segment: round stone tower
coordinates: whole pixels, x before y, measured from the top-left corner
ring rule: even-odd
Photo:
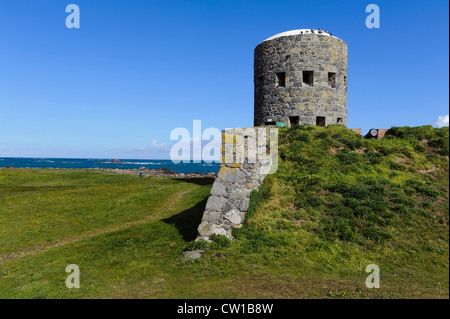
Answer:
[[[255,48],[254,65],[255,100],[254,111],[254,126],[271,125],[290,126],[296,124],[326,126],[332,124],[341,124],[347,126],[347,46],[345,42],[327,32],[320,30],[303,29],[285,32],[271,37],[261,43]]]

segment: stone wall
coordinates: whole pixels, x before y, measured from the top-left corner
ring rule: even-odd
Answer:
[[[378,129],[378,133],[377,138],[378,139],[380,140],[384,138],[388,130],[389,129]]]
[[[317,117],[325,117],[325,125],[336,124],[347,125],[347,45],[343,40],[327,34],[301,34],[282,36],[267,40],[261,43],[256,47],[254,55],[254,76],[255,90],[254,121],[255,126],[261,126],[268,122],[291,124],[289,117],[298,117],[298,124],[305,125],[316,125]],[[313,71],[313,81],[310,85],[305,83],[304,72]]]
[[[246,213],[249,207],[250,194],[252,190],[257,190],[268,173],[272,173],[277,164],[278,155],[277,150],[278,131],[273,128],[248,128],[224,131],[222,135],[222,151],[221,168],[211,190],[210,196],[207,201],[201,224],[198,228],[199,235],[198,239],[210,240],[211,234],[223,235],[233,240],[232,232],[233,228],[240,227],[244,221]],[[270,144],[270,153],[266,152]]]
[[[362,129],[360,128],[356,128],[358,129],[349,129],[351,130],[355,133],[361,135],[362,135]]]

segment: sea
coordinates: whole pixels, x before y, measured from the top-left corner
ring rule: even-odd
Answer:
[[[114,163],[112,159],[87,159],[55,158],[4,158],[0,158],[0,167],[7,167],[11,166],[15,168],[38,168],[71,169],[88,169],[101,168],[112,169],[137,169],[142,168],[152,169],[165,168],[180,173],[217,173],[220,167],[220,163],[191,163],[174,163],[170,160],[154,160],[132,159],[119,159],[121,163]]]

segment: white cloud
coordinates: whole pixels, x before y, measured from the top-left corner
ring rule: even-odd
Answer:
[[[147,145],[138,147],[134,147],[126,149],[119,149],[113,150],[117,158],[122,158],[145,159],[169,159],[170,147],[164,143],[159,144],[155,138],[150,145]]]
[[[152,143],[152,147],[155,147],[166,148],[166,144],[163,143],[159,144],[158,144],[156,139],[154,139]]]
[[[446,116],[438,116],[438,120],[433,122],[433,126],[438,128],[447,127],[449,126],[449,115],[444,115]]]

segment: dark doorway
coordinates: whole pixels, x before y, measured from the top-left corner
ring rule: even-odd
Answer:
[[[325,127],[326,125],[326,121],[325,117],[317,116],[316,119],[316,125],[319,126]]]
[[[265,125],[276,125],[276,122],[275,121],[271,121],[269,122],[265,122]]]
[[[329,87],[334,88],[336,87],[336,73],[329,72],[328,75],[328,83]]]
[[[276,73],[278,84],[277,82],[277,87],[285,87],[285,83],[286,77],[285,72],[279,72],[281,73]]]
[[[303,71],[303,82],[304,84],[309,86],[313,86],[314,79],[313,78],[313,71]]]
[[[290,126],[297,125],[299,124],[299,116],[293,116],[289,117]]]

